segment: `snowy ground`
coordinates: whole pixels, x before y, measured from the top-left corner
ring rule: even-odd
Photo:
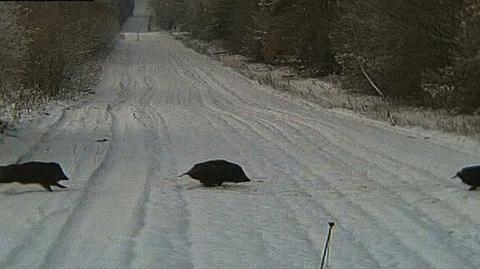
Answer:
[[[57,106],[51,109],[50,114],[18,129],[17,137],[6,137],[0,148],[0,163],[34,160],[58,161],[72,180],[65,183],[69,189],[47,192],[38,186],[24,186],[14,183],[0,185],[0,268],[273,268],[319,268],[328,221],[336,222],[328,268],[480,268],[480,192],[469,192],[461,182],[450,178],[460,167],[480,161],[479,144],[434,137],[427,139],[415,130],[402,129],[327,110],[317,105],[273,91],[185,47],[166,33],[126,33],[117,45],[107,63],[95,96],[84,102],[67,107]],[[214,158],[225,158],[239,163],[256,182],[206,189],[189,177],[176,178],[195,163]],[[138,11],[126,29],[145,29],[144,13]]]

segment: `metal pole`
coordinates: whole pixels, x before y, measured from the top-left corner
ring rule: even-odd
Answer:
[[[334,226],[334,222],[329,222],[329,229],[327,237],[325,244],[323,253],[321,263],[320,269],[323,269],[325,263],[325,259],[327,254],[329,244],[332,232],[333,226]]]

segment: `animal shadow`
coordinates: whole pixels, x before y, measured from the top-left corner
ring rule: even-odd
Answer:
[[[43,189],[38,189],[40,190],[35,190],[17,191],[6,191],[0,193],[7,195],[5,196],[10,196],[23,195],[35,193],[45,193],[45,190]],[[71,188],[70,190],[64,189],[59,189],[54,192],[51,193],[69,192],[73,191]]]
[[[187,191],[207,191],[217,193],[223,193],[228,192],[246,194],[258,194],[258,193],[257,189],[253,186],[249,184],[250,185],[224,184],[220,186],[211,187],[207,187],[203,185],[199,184],[195,184],[195,185],[186,186],[185,189]]]

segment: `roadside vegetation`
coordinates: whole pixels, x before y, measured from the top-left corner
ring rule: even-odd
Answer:
[[[10,118],[15,118],[52,98],[62,95],[74,94],[83,89],[86,83],[93,77],[92,69],[97,59],[109,49],[112,40],[119,30],[121,25],[133,10],[133,0],[114,1],[110,0],[101,0],[92,2],[6,2],[0,3],[0,81],[0,110],[1,114]],[[5,129],[8,125],[4,119],[0,124],[0,130]]]

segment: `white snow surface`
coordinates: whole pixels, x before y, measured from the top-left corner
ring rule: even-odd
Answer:
[[[226,67],[185,47],[165,32],[131,33],[126,31],[109,57],[95,95],[86,101],[66,108],[59,105],[50,113],[19,129],[17,137],[6,137],[0,145],[0,162],[4,164],[34,160],[59,162],[71,180],[61,182],[69,187],[65,190],[45,191],[39,185],[0,184],[0,268],[233,268],[319,268],[329,220],[335,223],[327,268],[480,268],[480,192],[471,191],[457,179],[450,179],[462,166],[480,162],[479,143],[465,144],[455,138],[427,139],[416,130],[394,127],[325,109],[315,104],[280,93],[254,82]],[[176,177],[198,162],[221,158],[239,163],[254,182],[227,185],[208,189],[189,177]],[[146,29],[138,17],[146,17],[136,10],[135,23]],[[129,29],[137,27],[127,23]]]

